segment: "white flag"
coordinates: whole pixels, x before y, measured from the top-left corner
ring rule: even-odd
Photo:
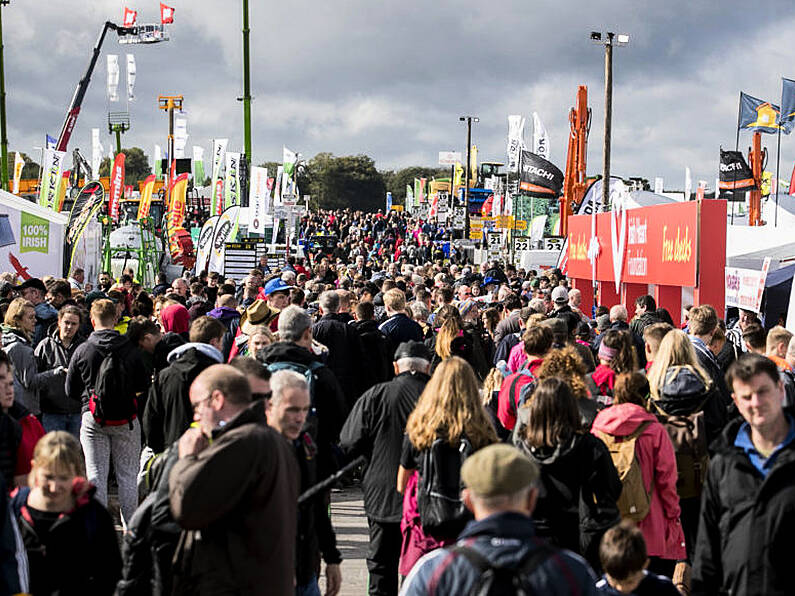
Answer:
[[[100,128],[92,128],[92,161],[91,165],[92,169],[91,176],[92,179],[99,179],[99,170],[102,159],[103,147],[100,138]]]
[[[662,194],[664,190],[664,179],[661,177],[657,177],[655,178],[654,189],[654,193],[657,194]]]
[[[135,98],[133,92],[136,74],[136,68],[135,59],[133,54],[126,54],[127,64],[127,92],[129,101],[134,101]]]
[[[691,196],[692,188],[692,180],[690,168],[686,166],[685,178],[684,201],[689,201]]]
[[[267,209],[267,204],[268,192],[267,185],[268,173],[267,168],[252,166],[250,174],[249,222],[249,231],[255,233],[260,234],[264,234],[264,220]]]
[[[211,215],[220,215],[223,210],[223,183],[222,172],[228,139],[213,139],[213,146],[212,181]]]
[[[110,101],[115,102],[119,99],[118,95],[119,73],[118,55],[112,54],[107,54],[107,94]]]
[[[524,138],[523,140],[525,120],[521,115],[508,115],[508,122],[509,125],[507,151],[508,161],[508,172],[518,172],[520,150],[525,148]]]
[[[185,157],[185,149],[188,137],[187,128],[187,119],[183,118],[175,118],[174,145],[174,159],[180,159]]]
[[[12,190],[13,194],[19,194],[19,186],[23,167],[25,163],[24,159],[20,153],[16,151],[15,156],[13,174],[13,185]]]
[[[550,151],[548,134],[540,118],[536,112],[533,112],[534,131],[533,136],[533,153],[549,161],[550,159]]]

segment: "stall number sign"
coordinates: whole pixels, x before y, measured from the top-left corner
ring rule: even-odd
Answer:
[[[527,251],[531,250],[531,238],[527,236],[516,236],[513,240],[514,251],[517,252]]]
[[[562,250],[563,243],[564,239],[562,238],[545,238],[544,243],[545,250],[552,251],[558,251]]]
[[[48,253],[49,241],[49,222],[46,220],[22,211],[20,219],[20,242],[19,244],[21,253],[33,252]]]
[[[501,243],[502,237],[501,233],[488,233],[487,237],[488,243],[488,247],[491,251],[491,249],[499,249]]]

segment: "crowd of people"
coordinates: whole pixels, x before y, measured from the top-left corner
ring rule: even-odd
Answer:
[[[347,210],[315,213],[301,221],[304,257],[290,256],[275,270],[264,261],[241,279],[190,271],[169,283],[163,274],[148,292],[130,271],[100,274],[92,283],[79,268],[68,278],[19,279],[0,273],[0,314],[3,320],[0,359],[0,508],[0,594],[257,594],[336,595],[344,584],[342,557],[329,510],[335,486],[360,483],[370,538],[366,557],[370,595],[481,594],[785,594],[789,591],[785,561],[795,502],[795,417],[795,338],[780,325],[767,330],[753,312],[742,311],[728,326],[710,305],[689,307],[680,326],[651,296],[583,312],[581,295],[558,270],[528,271],[496,262],[468,265],[446,228],[396,212],[367,214]]]

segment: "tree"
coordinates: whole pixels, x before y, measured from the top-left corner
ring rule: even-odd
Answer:
[[[137,147],[123,148],[121,152],[125,154],[125,184],[130,185],[137,186],[139,182],[152,173],[152,169],[149,165],[148,158],[141,148]],[[111,159],[106,157],[102,160],[99,170],[99,176],[105,177],[110,175],[111,163]]]
[[[21,179],[38,179],[40,167],[38,163],[34,161],[24,152],[20,152],[21,155],[25,163],[24,164],[21,175]],[[13,180],[14,159],[14,153],[9,151],[8,156],[8,164],[9,180],[12,184]]]
[[[373,161],[369,156],[361,155],[336,157],[330,153],[320,153],[306,163],[304,170],[299,170],[298,185],[303,194],[311,194],[313,203],[320,207],[329,209],[348,208],[355,210],[374,211],[383,207],[386,191],[382,176],[376,169]]]
[[[437,168],[417,166],[411,166],[395,171],[385,171],[381,173],[385,183],[386,191],[392,193],[394,204],[405,204],[406,190],[406,186],[414,187],[414,178],[425,178],[429,180],[436,178],[449,178],[450,174],[450,170],[446,168]]]

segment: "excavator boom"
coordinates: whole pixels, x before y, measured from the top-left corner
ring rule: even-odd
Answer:
[[[591,112],[587,105],[587,86],[581,85],[578,89],[575,106],[570,112],[569,117],[571,130],[568,145],[567,158],[563,189],[563,195],[560,200],[560,229],[563,236],[567,235],[568,218],[572,213],[572,206],[581,203],[586,189],[587,140],[590,127]]]

